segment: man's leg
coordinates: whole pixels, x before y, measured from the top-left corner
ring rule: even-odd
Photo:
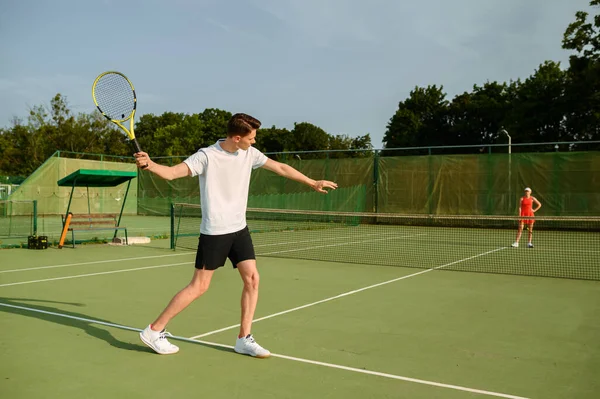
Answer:
[[[159,354],[172,354],[178,352],[179,348],[175,345],[171,344],[166,338],[165,328],[168,322],[208,289],[214,270],[195,269],[194,275],[191,282],[187,286],[174,296],[170,302],[157,319],[140,333],[140,340]]]
[[[241,319],[239,335],[234,348],[235,352],[261,358],[265,358],[270,356],[270,352],[259,345],[254,339],[251,334],[252,323],[258,299],[259,277],[256,265],[256,261],[253,259],[238,262],[237,267],[244,284],[241,300]]]
[[[256,260],[252,259],[238,263],[237,268],[244,283],[241,300],[241,322],[238,338],[244,337],[251,333],[251,326],[258,300],[259,280],[259,274],[256,265]]]
[[[170,320],[208,290],[214,271],[215,270],[195,269],[195,271],[191,282],[184,288],[175,295],[167,306],[154,322],[151,325],[152,330],[156,331],[160,331],[164,329]]]

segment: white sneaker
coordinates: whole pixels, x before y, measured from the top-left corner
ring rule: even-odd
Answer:
[[[528,248],[533,248],[534,247],[532,243],[531,242],[527,244]]]
[[[172,335],[164,330],[158,332],[151,329],[149,324],[140,334],[140,338],[142,342],[159,354],[173,354],[179,352],[179,347],[170,343],[166,338],[166,335]]]
[[[518,242],[514,242],[511,246],[514,248],[516,248],[520,245],[519,244]]]
[[[246,337],[238,338],[234,347],[234,351],[240,354],[246,354],[254,357],[261,358],[266,358],[270,356],[270,352],[262,347],[256,342],[251,334],[248,334]]]

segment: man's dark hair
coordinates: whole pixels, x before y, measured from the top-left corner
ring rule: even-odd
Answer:
[[[257,119],[249,115],[242,113],[237,113],[232,116],[228,122],[228,136],[233,136],[237,135],[244,136],[248,135],[251,131],[260,128],[261,122]]]

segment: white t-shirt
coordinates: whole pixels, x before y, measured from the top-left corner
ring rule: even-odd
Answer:
[[[200,230],[201,234],[218,235],[232,233],[240,230],[246,227],[246,212],[251,171],[264,165],[268,159],[263,153],[253,147],[246,150],[239,149],[234,153],[230,153],[222,149],[219,143],[225,140],[219,140],[214,145],[201,149],[184,161],[190,169],[193,177],[199,175],[202,211],[202,220]]]

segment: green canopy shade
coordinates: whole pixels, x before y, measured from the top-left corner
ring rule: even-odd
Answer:
[[[137,171],[96,170],[86,169],[80,169],[61,179],[57,182],[58,186],[65,187],[71,187],[71,192],[65,216],[65,220],[69,213],[75,187],[86,187],[88,191],[88,213],[91,214],[91,209],[89,193],[89,187],[113,187],[121,184],[127,182],[127,187],[116,226],[119,228],[124,208],[131,182],[131,180],[137,177]],[[114,237],[117,235],[117,230],[115,230]]]
[[[137,176],[137,172],[133,171],[98,170],[84,169],[80,169],[76,171],[58,181],[58,186],[67,187],[113,187],[129,181]]]

